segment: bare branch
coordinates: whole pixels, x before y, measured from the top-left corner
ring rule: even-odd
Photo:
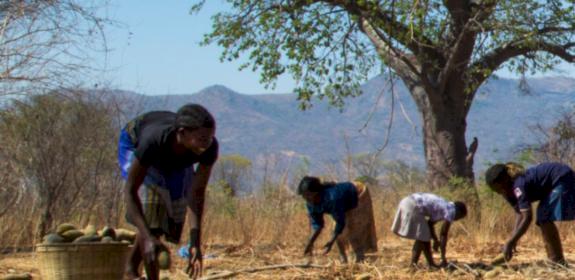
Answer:
[[[524,41],[517,41],[517,42],[505,45],[492,51],[491,53],[487,54],[481,59],[475,62],[471,67],[471,69],[484,69],[491,73],[499,68],[504,63],[510,59],[531,53],[541,51],[550,53],[568,62],[573,63],[575,62],[575,53],[570,53],[569,50],[575,47],[575,42],[571,42],[563,45],[558,45],[546,42],[539,42],[536,44],[527,45]],[[475,84],[479,85],[485,81],[488,76],[484,75],[483,71],[474,74],[472,78]]]
[[[387,64],[403,77],[412,76],[410,72],[420,75],[421,71],[421,66],[413,64],[415,61],[409,59],[407,54],[392,47],[390,43],[386,40],[384,36],[375,29],[367,19],[363,18],[360,21],[361,28],[375,46],[378,53]]]

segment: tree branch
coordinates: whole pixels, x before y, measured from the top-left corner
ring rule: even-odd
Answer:
[[[530,53],[540,51],[547,52],[559,57],[567,62],[575,63],[575,53],[570,53],[568,50],[575,47],[575,42],[570,42],[563,45],[552,44],[547,42],[540,42],[532,46],[526,46],[522,44],[526,43],[522,40],[514,43],[508,44],[494,50],[490,53],[486,55],[481,59],[475,62],[471,67],[471,69],[484,69],[491,73],[499,68],[504,63],[510,59],[516,57]],[[483,70],[473,75],[472,80],[478,85],[482,84],[488,76],[483,74]]]
[[[444,4],[454,21],[454,25],[452,26],[455,28],[462,26],[465,21],[466,23],[469,17],[468,2],[470,1],[454,0],[444,0]]]
[[[471,31],[469,27],[470,27],[473,21],[468,21],[460,32],[456,41],[452,48],[448,52],[448,58],[446,63],[440,73],[437,80],[438,82],[438,92],[444,92],[448,82],[451,73],[457,70],[456,68],[460,66],[465,65],[469,62],[473,51],[473,48],[475,43],[476,33]]]
[[[552,44],[547,42],[540,42],[534,45],[526,46],[524,41],[519,41],[514,43],[503,46],[494,50],[473,64],[469,69],[473,69],[473,72],[470,78],[469,86],[474,88],[470,90],[473,94],[477,91],[473,90],[478,87],[496,70],[504,63],[510,59],[531,53],[540,51],[550,53],[566,61],[566,62],[575,63],[575,49],[571,53],[568,49],[575,48],[575,42],[570,42],[563,45]],[[470,110],[471,102],[466,103],[466,110]],[[473,98],[473,95],[468,98]]]
[[[427,37],[422,33],[411,29],[391,17],[387,11],[381,9],[380,5],[370,3],[366,0],[364,4],[359,4],[358,1],[336,0],[323,0],[324,3],[341,7],[346,10],[349,14],[370,20],[370,25],[374,27],[377,26],[392,38],[397,41],[411,51],[415,56],[419,56],[423,55],[434,59],[438,61],[442,61],[443,57],[441,53],[433,47],[436,45]],[[411,34],[415,32],[415,36],[409,36],[406,34]],[[416,41],[413,37],[417,38]]]
[[[413,74],[420,75],[420,71],[421,67],[418,65],[414,65],[413,62],[408,59],[405,53],[392,47],[389,41],[387,41],[385,37],[375,29],[367,19],[361,17],[360,24],[361,29],[375,46],[378,54],[380,55],[386,64],[387,64],[399,74],[403,77],[411,76],[409,72],[412,72]]]

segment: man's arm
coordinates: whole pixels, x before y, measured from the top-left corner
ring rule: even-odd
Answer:
[[[156,253],[157,247],[162,245],[156,237],[152,235],[145,220],[142,207],[142,204],[138,195],[138,191],[142,184],[147,173],[147,167],[143,166],[136,157],[132,162],[128,171],[128,177],[124,188],[125,200],[127,207],[127,214],[130,218],[132,222],[136,227],[140,236],[138,240],[144,261],[150,266],[152,271],[156,270]]]
[[[438,252],[440,245],[440,243],[436,234],[435,229],[435,223],[437,223],[430,220],[428,220],[428,226],[430,230],[431,237],[433,242],[432,246],[434,251]]]
[[[189,239],[190,245],[190,257],[186,271],[191,278],[195,279],[201,275],[203,269],[203,265],[201,247],[201,224],[203,212],[203,208],[205,199],[205,192],[211,173],[212,165],[206,165],[200,163],[198,167],[188,194],[189,207],[191,211],[190,220],[190,235]]]
[[[143,166],[137,158],[134,158],[128,171],[128,176],[124,190],[125,200],[127,207],[127,214],[135,225],[142,237],[147,238],[151,236],[151,234],[145,221],[141,202],[138,195],[138,191],[142,184],[147,173],[147,167]]]
[[[342,208],[343,207],[337,207],[335,211],[331,213],[333,218],[336,224],[334,230],[330,239],[324,246],[324,254],[328,254],[331,249],[333,245],[336,241],[338,237],[343,231],[345,228],[346,224],[345,213]]]
[[[312,252],[314,243],[320,234],[323,228],[324,227],[320,227],[316,228],[310,237],[306,246],[304,250],[304,255],[310,255]]]
[[[516,219],[516,223],[514,231],[510,239],[505,243],[503,251],[507,260],[511,259],[513,253],[513,249],[515,248],[518,241],[522,237],[529,227],[532,220],[532,209],[521,209],[519,213],[517,214]]]
[[[203,209],[205,198],[205,193],[208,182],[211,174],[212,166],[210,165],[199,164],[190,190],[189,205],[191,211],[190,222],[190,239],[191,247],[200,248],[201,240],[201,221],[203,213]]]

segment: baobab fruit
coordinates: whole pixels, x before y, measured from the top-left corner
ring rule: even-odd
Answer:
[[[106,227],[103,228],[101,233],[101,237],[110,237],[114,240],[116,240],[116,234],[114,229],[106,226]]]
[[[60,234],[67,242],[71,242],[80,237],[84,235],[85,234],[81,231],[76,229],[72,229],[72,230],[65,231],[64,233]]]
[[[90,224],[91,225],[88,225],[83,229],[84,235],[89,236],[97,235],[97,231],[95,226]]]
[[[43,238],[43,243],[46,244],[50,244],[61,243],[65,242],[65,239],[61,236],[55,233],[50,233],[52,234],[45,235]]]
[[[101,242],[104,243],[111,243],[115,241],[111,236],[104,236],[103,238],[102,236]]]
[[[62,234],[70,230],[75,230],[76,228],[75,226],[69,223],[63,223],[58,226],[56,230],[56,233],[61,235]]]
[[[98,235],[94,234],[92,235],[87,235],[76,238],[73,242],[76,243],[80,243],[95,242],[99,242],[101,238]]]
[[[170,259],[170,255],[168,251],[164,249],[162,249],[158,254],[158,264],[160,269],[166,270],[170,268],[171,261]]]

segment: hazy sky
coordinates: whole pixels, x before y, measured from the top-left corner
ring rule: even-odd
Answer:
[[[223,1],[209,0],[200,14],[190,15],[189,10],[193,1],[121,0],[123,1],[112,1],[107,10],[109,17],[123,23],[120,27],[111,30],[107,35],[108,45],[112,50],[101,64],[106,70],[103,78],[111,82],[111,86],[146,94],[171,94],[194,93],[206,87],[216,84],[224,85],[238,92],[251,94],[276,92],[281,93],[291,92],[295,84],[293,80],[287,76],[279,80],[275,89],[266,89],[259,82],[259,74],[250,70],[238,71],[238,62],[220,62],[219,57],[222,49],[212,45],[204,47],[198,46],[203,34],[209,31],[211,27],[210,16],[224,8]],[[575,77],[575,67],[563,65],[563,75]],[[505,73],[499,73],[505,76],[510,76]]]

